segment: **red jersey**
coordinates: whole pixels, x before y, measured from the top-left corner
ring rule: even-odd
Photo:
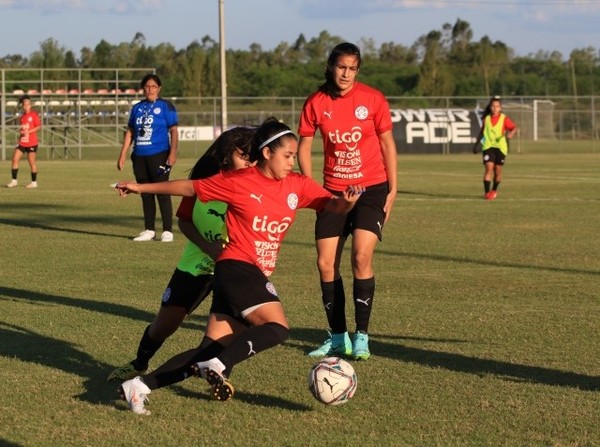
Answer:
[[[512,131],[516,126],[512,120],[505,115],[504,116],[504,124],[502,134],[503,134],[507,131]],[[492,126],[495,126],[500,118],[501,113],[496,116],[490,115],[490,118]]]
[[[194,190],[201,201],[218,200],[228,204],[226,219],[229,240],[218,260],[231,259],[255,264],[268,277],[273,273],[280,248],[285,235],[295,218],[296,210],[302,208],[321,210],[333,195],[312,179],[297,173],[291,173],[281,181],[267,177],[255,166],[241,170],[222,172],[206,179],[194,180]]]
[[[38,114],[34,111],[29,111],[31,112],[25,114],[20,117],[20,121],[21,129],[26,130],[35,128],[40,126],[41,122]],[[39,142],[38,141],[37,133],[33,132],[25,135],[21,135],[17,145],[28,148],[38,146]]]
[[[306,100],[301,114],[298,132],[302,137],[313,137],[318,129],[323,139],[324,155],[324,186],[330,190],[342,191],[349,185],[359,183],[366,187],[388,181],[381,146],[379,140],[379,135],[392,129],[391,113],[387,101],[381,92],[357,81],[346,95],[334,99],[320,91],[313,94]]]
[[[181,200],[180,204],[176,212],[176,216],[182,220],[191,221],[193,220],[193,211],[195,203],[197,198],[195,197],[187,197],[183,196]]]

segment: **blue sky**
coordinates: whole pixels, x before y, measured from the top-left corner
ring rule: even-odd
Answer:
[[[247,49],[253,43],[259,43],[264,50],[271,50],[281,42],[293,43],[302,32],[308,40],[324,30],[358,44],[361,38],[373,38],[376,46],[389,41],[409,46],[431,30],[440,30],[445,22],[454,24],[457,18],[470,22],[475,41],[486,35],[493,41],[502,41],[522,56],[542,51],[560,51],[565,59],[573,49],[593,47],[600,51],[600,0],[224,0],[226,48]],[[40,42],[52,37],[67,50],[73,50],[77,56],[82,47],[94,47],[102,38],[112,44],[131,41],[137,32],[143,33],[149,46],[167,41],[179,49],[207,35],[218,41],[219,34],[219,0],[0,0],[0,57],[10,54],[29,55],[40,48]]]

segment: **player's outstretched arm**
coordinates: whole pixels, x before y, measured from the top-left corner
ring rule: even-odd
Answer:
[[[195,193],[192,180],[172,180],[174,181],[151,183],[144,183],[142,184],[130,181],[119,182],[116,186],[116,188],[121,196],[123,197],[131,193],[138,193],[160,194],[191,197],[195,195]]]

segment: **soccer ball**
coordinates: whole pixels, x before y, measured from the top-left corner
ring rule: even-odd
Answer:
[[[313,366],[308,377],[308,383],[309,389],[315,398],[319,401],[327,405],[337,405],[345,403],[354,395],[357,387],[357,376],[351,364],[344,360],[336,357],[328,357],[323,359]]]

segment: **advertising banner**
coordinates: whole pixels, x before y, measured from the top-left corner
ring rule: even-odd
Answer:
[[[479,111],[458,108],[444,109],[391,109],[394,136],[398,152],[403,153],[454,153],[471,151],[475,142],[481,126]]]
[[[215,127],[211,126],[179,126],[178,131],[179,141],[212,141],[220,134],[220,130]]]

